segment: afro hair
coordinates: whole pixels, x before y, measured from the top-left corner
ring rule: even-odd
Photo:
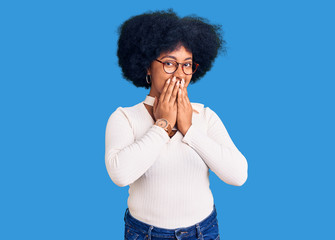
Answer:
[[[215,59],[220,51],[226,52],[225,42],[222,37],[223,33],[220,25],[209,24],[208,20],[194,15],[189,16],[182,18],[178,17],[171,8],[166,11],[161,11],[149,12],[132,17],[123,23],[119,28],[119,36],[117,53],[119,66],[121,67],[124,78],[130,81],[137,87],[144,87],[148,89],[150,86],[146,81],[147,70],[155,59],[163,52],[170,52],[174,50],[182,44],[188,50],[192,53],[194,61],[199,64],[199,67],[192,77],[191,83],[194,83],[206,74],[211,68]]]

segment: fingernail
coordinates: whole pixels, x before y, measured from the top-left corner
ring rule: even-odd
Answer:
[[[177,81],[176,85],[179,86],[180,82],[181,81]]]
[[[171,81],[170,77],[167,81],[167,83],[170,83],[170,79]]]
[[[174,76],[172,80],[174,83],[176,81],[176,77]]]

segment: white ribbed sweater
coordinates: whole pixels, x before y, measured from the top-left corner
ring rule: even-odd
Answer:
[[[128,207],[131,214],[138,220],[157,227],[171,229],[191,226],[206,218],[213,210],[213,196],[209,186],[209,167],[222,181],[232,185],[240,186],[246,181],[248,165],[245,158],[234,144],[220,119],[215,112],[199,103],[191,103],[193,108],[200,113],[193,112],[192,124],[185,136],[178,131],[171,139],[161,127],[154,125],[154,121],[142,102],[130,107],[119,107],[112,113],[107,122],[105,140],[105,162],[108,173],[113,182],[120,187],[129,185]]]

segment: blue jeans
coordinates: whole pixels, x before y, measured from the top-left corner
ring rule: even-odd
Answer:
[[[193,240],[197,239],[202,240],[218,240],[220,239],[216,209],[214,204],[212,213],[207,217],[200,222],[192,226],[184,228],[168,229],[160,228],[147,224],[136,219],[131,215],[127,207],[124,218],[125,224],[125,240],[184,240]]]

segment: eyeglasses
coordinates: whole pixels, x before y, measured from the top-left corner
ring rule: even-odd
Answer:
[[[182,70],[186,75],[190,75],[194,74],[197,69],[199,65],[199,64],[196,63],[191,61],[183,63],[178,63],[178,62],[170,60],[164,62],[157,59],[154,59],[157,61],[161,63],[162,63],[164,71],[169,74],[176,72],[179,66],[179,64],[181,64],[182,68]]]

